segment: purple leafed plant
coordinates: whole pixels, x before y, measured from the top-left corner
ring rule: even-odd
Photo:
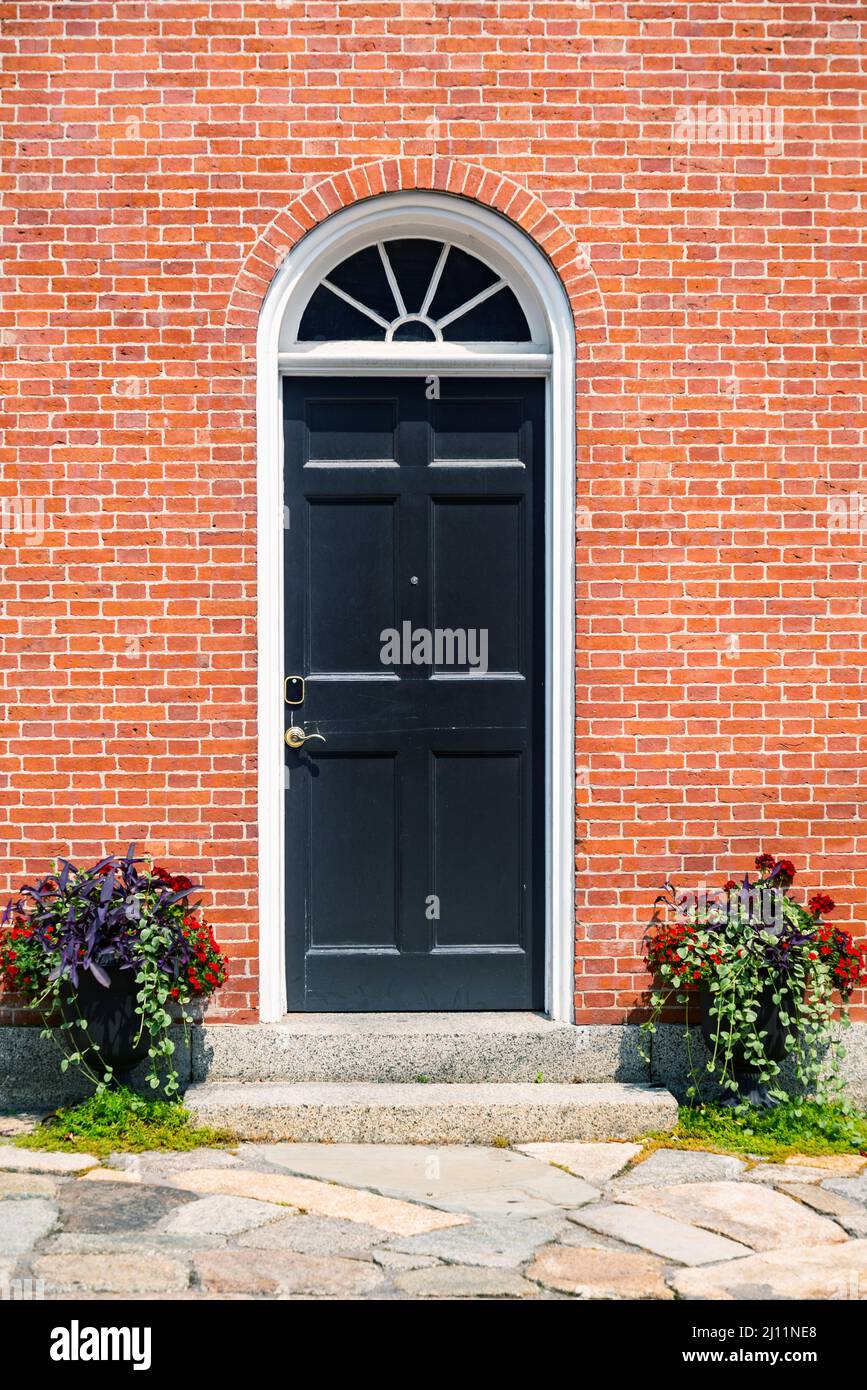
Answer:
[[[100,1088],[114,1081],[112,1065],[97,1049],[90,1026],[95,1020],[94,1006],[83,1002],[90,980],[108,990],[119,973],[130,975],[135,1036],[130,1048],[115,1047],[115,1057],[149,1057],[149,1085],[160,1086],[156,1059],[164,1059],[169,1072],[164,1084],[167,1095],[179,1090],[179,1081],[171,1059],[175,1047],[169,1034],[174,1007],[185,1024],[192,1020],[185,1007],[194,999],[203,999],[226,982],[228,965],[198,904],[188,900],[200,887],[184,875],[175,875],[136,855],[132,844],[124,857],[109,856],[85,870],[59,858],[54,872],[32,884],[24,885],[7,907],[0,923],[0,983],[40,1011],[46,1026],[60,1014],[60,1040],[78,1042],[61,1066],[76,1062]]]
[[[60,871],[21,888],[19,897],[7,905],[1,923],[26,920],[34,941],[38,943],[51,963],[46,975],[49,980],[65,979],[77,989],[81,972],[89,971],[100,984],[109,987],[109,970],[137,970],[140,958],[140,932],[145,904],[149,921],[167,931],[167,941],[157,960],[164,976],[175,981],[190,963],[190,944],[182,929],[183,916],[175,906],[201,887],[185,879],[188,886],[173,889],[149,867],[138,869],[147,861],[135,857],[135,846],[131,844],[125,857],[107,856],[92,868],[83,871],[64,858],[59,860]]]

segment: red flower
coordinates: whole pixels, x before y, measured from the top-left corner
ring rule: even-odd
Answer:
[[[813,916],[818,917],[829,914],[835,910],[835,902],[828,894],[821,892],[817,892],[810,897],[808,901],[808,905]]]
[[[794,878],[797,872],[791,860],[785,859],[780,859],[775,866],[779,879],[785,879],[791,882]]]
[[[754,862],[756,869],[762,871],[771,870],[775,865],[775,860],[774,856],[768,853],[763,853],[756,857]]]
[[[168,870],[161,866],[155,866],[152,870],[151,876],[164,886],[175,892],[191,889],[193,885],[193,881],[184,875],[172,875]]]
[[[723,890],[727,892],[737,889],[739,885],[736,882],[736,881],[730,878],[726,882],[723,886]]]

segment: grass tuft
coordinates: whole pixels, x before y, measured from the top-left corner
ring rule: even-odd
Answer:
[[[19,1136],[13,1141],[18,1147],[57,1152],[86,1152],[102,1158],[114,1152],[141,1152],[149,1150],[169,1150],[186,1151],[201,1147],[222,1147],[238,1141],[229,1132],[192,1126],[188,1112],[180,1102],[146,1099],[127,1087],[104,1091],[72,1107],[64,1107],[48,1117],[30,1134]]]
[[[677,1127],[670,1133],[657,1132],[646,1136],[648,1153],[655,1148],[698,1149],[724,1153],[751,1154],[774,1160],[781,1160],[794,1154],[817,1155],[867,1153],[867,1114],[838,1105],[791,1100],[768,1110],[747,1107],[743,1113],[713,1105],[680,1108]]]

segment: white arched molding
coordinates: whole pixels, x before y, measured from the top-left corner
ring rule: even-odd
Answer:
[[[566,292],[549,261],[527,235],[500,214],[459,196],[423,191],[406,191],[369,198],[331,215],[297,242],[280,266],[262,306],[257,335],[258,709],[259,757],[258,808],[260,933],[260,1015],[262,1022],[277,1022],[286,1012],[284,875],[283,536],[281,376],[287,373],[341,375],[544,375],[546,382],[546,1010],[552,1018],[571,1022],[574,985],[574,846],[575,342],[573,317]],[[474,344],[417,342],[295,343],[298,320],[315,286],[339,262],[369,243],[404,236],[429,237],[448,241],[483,259],[511,285],[528,319],[533,344]]]

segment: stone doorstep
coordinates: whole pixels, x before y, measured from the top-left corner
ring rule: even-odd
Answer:
[[[531,1011],[458,1013],[290,1014],[275,1024],[204,1024],[193,1027],[187,1041],[177,1029],[172,1031],[182,1083],[225,1082],[385,1082],[415,1084],[420,1076],[434,1083],[534,1083],[539,1078],[553,1084],[620,1082],[649,1084],[649,1068],[639,1051],[640,1029],[635,1025],[576,1025],[554,1021]],[[59,1073],[57,1044],[34,1027],[8,1026],[0,1027],[0,1075],[3,1079],[5,1104],[12,1109],[50,1108],[82,1099],[90,1090],[75,1068]]]
[[[184,1081],[389,1082],[414,1083],[420,1074],[435,1082],[473,1083],[534,1082],[539,1072],[546,1083],[652,1082],[681,1095],[686,1075],[682,1029],[676,1025],[661,1025],[654,1039],[652,1070],[640,1055],[638,1025],[574,1025],[550,1020],[531,1012],[469,1013],[427,1014],[286,1015],[278,1024],[201,1024],[191,1030],[192,1049],[187,1049],[180,1029],[173,1030],[178,1065]],[[42,1111],[81,1099],[89,1091],[74,1067],[60,1074],[56,1041],[42,1038],[37,1027],[8,1025],[0,1028],[0,1071],[5,1109]],[[856,1023],[847,1031],[844,1072],[849,1100],[867,1103],[867,1023]]]
[[[600,1082],[615,1079],[627,1082],[648,1082],[648,1067],[638,1053],[638,1029],[633,1025],[587,1028],[550,1020],[534,1012],[448,1012],[444,1013],[290,1014],[277,1024],[207,1025],[193,1030],[192,1082],[266,1081],[305,1082],[387,1082],[413,1084],[422,1075],[431,1082],[470,1084],[481,1083],[535,1082],[539,1076],[547,1083]]]
[[[212,1083],[191,1087],[184,1099],[196,1123],[228,1128],[244,1139],[345,1143],[521,1143],[583,1139],[632,1139],[652,1130],[672,1130],[678,1118],[675,1099],[663,1089],[612,1082],[603,1084],[416,1084],[331,1082],[288,1084],[266,1083]]]

